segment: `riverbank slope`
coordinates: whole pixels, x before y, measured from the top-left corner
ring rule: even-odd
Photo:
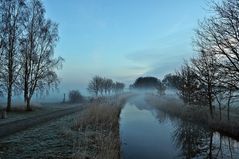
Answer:
[[[182,102],[182,101],[175,97],[169,96],[161,96],[149,94],[148,93],[145,97],[147,102],[151,105],[160,110],[170,114],[178,117],[184,120],[201,124],[208,127],[208,128],[221,133],[229,136],[238,140],[239,140],[239,114],[235,113],[231,113],[231,118],[229,122],[227,119],[226,112],[222,112],[222,119],[220,120],[219,116],[219,112],[215,111],[214,113],[214,117],[213,119],[211,118],[207,107],[203,106],[197,106],[187,105]]]

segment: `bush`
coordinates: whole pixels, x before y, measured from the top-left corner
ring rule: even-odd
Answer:
[[[82,102],[83,101],[83,97],[79,91],[77,90],[71,90],[69,93],[69,102],[71,103],[75,103]]]

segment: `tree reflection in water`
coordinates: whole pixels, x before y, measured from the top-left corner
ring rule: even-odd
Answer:
[[[210,146],[206,143],[209,143],[210,137],[210,132],[206,131],[204,130],[206,129],[201,128],[196,125],[194,125],[191,123],[178,120],[175,125],[175,129],[172,135],[172,138],[177,148],[181,150],[181,152],[180,157],[185,158],[193,158],[199,156],[205,156],[206,153],[207,155]]]
[[[177,157],[182,158],[187,158],[185,159],[195,158],[207,158],[211,159],[218,158],[238,158],[239,154],[239,142],[228,137],[224,137],[220,134],[216,132],[209,131],[209,130],[203,127],[194,124],[189,122],[187,122],[180,120],[175,121],[174,117],[173,121],[175,128],[175,129],[172,134],[172,138],[175,145],[180,151],[182,153]]]

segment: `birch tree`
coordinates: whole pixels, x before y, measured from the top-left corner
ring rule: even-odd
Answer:
[[[2,84],[7,95],[7,111],[11,111],[11,105],[12,101],[13,91],[16,85],[16,81],[20,72],[21,67],[19,64],[19,40],[23,34],[24,28],[24,23],[26,19],[26,4],[24,0],[0,0],[0,29],[1,47],[1,51],[2,57],[1,62],[1,74]]]
[[[62,67],[63,58],[59,57],[55,58],[54,55],[54,48],[59,38],[58,35],[58,25],[50,20],[45,19],[45,10],[41,1],[39,0],[30,0],[28,7],[28,18],[26,24],[25,33],[26,33],[25,37],[21,39],[21,63],[22,67],[21,74],[21,83],[22,83],[21,87],[24,93],[24,99],[26,103],[27,111],[31,110],[30,103],[33,95],[37,92],[42,92],[47,90],[53,87],[57,87],[60,82],[56,71]]]

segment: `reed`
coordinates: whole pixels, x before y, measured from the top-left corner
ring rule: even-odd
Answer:
[[[125,95],[121,95],[103,99],[96,99],[90,103],[87,107],[77,118],[73,126],[73,130],[76,130],[80,135],[80,139],[75,146],[76,150],[74,154],[73,153],[73,158],[78,159],[92,158],[95,159],[120,159],[120,148],[119,125],[119,120],[121,109],[127,99],[131,95],[127,94],[123,94]]]

